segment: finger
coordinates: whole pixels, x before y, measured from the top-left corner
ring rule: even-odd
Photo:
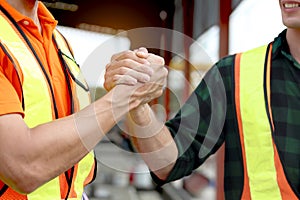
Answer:
[[[112,88],[117,84],[124,83],[124,84],[133,85],[138,82],[144,83],[150,81],[150,76],[147,74],[136,71],[126,67],[117,67],[119,68],[111,69],[107,69],[107,70],[104,77],[105,78],[105,82],[104,85],[105,89],[109,91]],[[124,77],[125,80],[124,81],[120,80]]]
[[[103,84],[103,87],[107,90],[105,91],[110,91],[114,86],[115,88],[115,82],[113,81],[113,77],[108,77],[110,76],[106,77],[106,75],[104,79],[105,79],[105,80]]]
[[[149,55],[147,59],[152,65],[165,65],[165,62],[163,57],[150,53],[149,54]]]
[[[139,72],[135,70],[129,69],[130,68],[120,69],[121,68],[117,69],[113,72],[113,77],[114,77],[113,81],[117,82],[118,80],[119,79],[123,77],[130,77],[138,82],[144,83],[150,81],[150,76],[147,74]]]
[[[115,54],[111,57],[111,61],[118,61],[126,59],[130,59],[142,64],[149,64],[149,62],[144,58],[137,56],[135,52],[133,51],[128,50],[126,51],[125,51]]]
[[[122,85],[120,84],[132,86],[136,84],[137,82],[137,80],[131,76],[127,75],[115,75],[112,77],[105,77],[105,81],[103,85],[106,90],[109,91],[114,87],[117,85]]]
[[[129,75],[117,75],[116,74],[115,79],[118,79],[115,81],[115,85],[121,85],[121,84],[125,85],[129,85],[131,86],[136,84],[137,82],[137,80],[131,76]]]
[[[135,51],[137,56],[141,58],[145,58],[145,59],[149,56],[148,51],[145,47],[141,47]]]
[[[116,53],[111,56],[111,62],[119,58],[122,54],[126,53],[126,51],[121,52],[117,53]]]
[[[138,72],[146,74],[150,77],[153,73],[153,69],[150,65],[144,64],[142,64],[130,59],[124,59],[119,61],[114,61],[110,63],[106,66],[106,73],[112,72],[116,72],[122,75],[126,74],[130,69]],[[113,71],[116,70],[118,71]]]

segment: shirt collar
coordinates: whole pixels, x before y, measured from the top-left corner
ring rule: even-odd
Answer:
[[[286,38],[286,32],[287,30],[286,29],[284,30],[274,39],[273,46],[273,58],[275,58],[281,55],[282,51],[286,52],[286,53],[290,54],[290,52],[288,44]]]
[[[39,20],[42,22],[40,23],[53,24],[51,25],[55,26],[57,25],[57,21],[55,20],[53,16],[42,2],[39,2],[38,8],[38,12]]]
[[[273,46],[273,50],[272,59],[282,58],[282,56],[291,61],[295,67],[299,68],[300,70],[300,65],[291,54],[290,51],[286,37],[286,34],[287,30],[285,29],[279,34],[277,38],[274,39]]]

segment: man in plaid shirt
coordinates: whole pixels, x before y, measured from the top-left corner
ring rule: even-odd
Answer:
[[[153,180],[160,185],[179,179],[190,174],[204,162],[209,156],[213,154],[225,143],[225,170],[224,185],[226,199],[299,199],[300,195],[300,117],[300,47],[300,1],[292,1],[279,0],[283,22],[287,28],[280,33],[263,51],[256,49],[244,54],[250,59],[251,63],[245,63],[243,55],[230,55],[217,62],[207,73],[204,78],[185,103],[175,117],[163,124],[156,119],[150,107],[146,104],[130,112],[128,119],[131,129],[132,141],[152,171]],[[107,73],[117,73],[119,78],[125,75],[134,68],[127,65],[129,71],[123,70],[121,75],[117,70],[116,59],[108,65]],[[105,83],[106,89],[110,90],[113,83],[112,79],[107,79]],[[253,74],[241,75],[250,68],[255,66]],[[139,73],[130,73],[131,77],[139,81]],[[141,49],[145,57],[149,56],[147,50]],[[263,109],[259,110],[255,105],[264,105]],[[248,97],[242,97],[249,91]],[[247,76],[247,82],[242,78]],[[123,84],[129,84],[123,79]],[[251,87],[257,83],[257,88]],[[261,96],[262,100],[256,100]],[[264,113],[264,119],[260,114]],[[259,95],[258,90],[263,92]],[[258,60],[264,61],[260,64]]]

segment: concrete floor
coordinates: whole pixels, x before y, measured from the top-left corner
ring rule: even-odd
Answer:
[[[95,181],[86,188],[86,192],[90,200],[167,200],[215,200],[215,187],[211,185],[203,189],[199,195],[192,197],[188,192],[183,189],[181,185],[175,182],[164,186],[163,188],[163,192],[156,191],[147,167],[139,155],[128,150],[125,150],[114,143],[104,139],[101,143],[99,143],[95,149],[97,160],[98,169]],[[202,166],[200,171],[205,171],[204,173],[208,175],[214,172],[213,168],[214,162],[208,162],[209,164]],[[176,181],[180,183],[182,180]]]
[[[148,172],[148,168],[142,168],[145,170],[140,172],[137,176],[133,171],[139,166],[145,167],[144,163],[138,155],[122,149],[109,141],[99,143],[95,149],[95,153],[98,161],[97,174],[95,181],[85,189],[87,194],[91,200],[158,200],[162,200],[159,193],[154,190],[154,185],[152,184],[152,180]],[[134,181],[134,177],[138,177],[139,176],[141,183],[139,189],[138,185],[139,181]]]

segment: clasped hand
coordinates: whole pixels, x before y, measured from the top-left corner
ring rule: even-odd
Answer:
[[[136,106],[142,105],[149,102],[154,99],[162,95],[164,86],[166,85],[166,80],[168,72],[164,65],[165,63],[163,58],[154,54],[148,52],[146,48],[140,48],[133,51],[128,50],[120,53],[114,54],[111,59],[110,63],[107,64],[106,69],[104,87],[108,92],[113,88],[118,85],[125,85],[132,88],[131,98],[134,98],[134,101],[138,102]]]

